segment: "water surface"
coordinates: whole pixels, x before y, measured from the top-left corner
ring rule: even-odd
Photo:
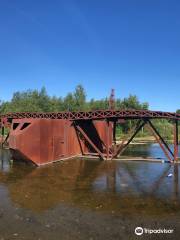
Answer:
[[[61,233],[64,239],[75,239],[84,239],[84,237],[99,239],[115,239],[122,234],[132,234],[134,225],[136,225],[136,217],[142,216],[142,224],[155,219],[164,221],[169,216],[174,217],[176,223],[176,217],[180,215],[180,203],[179,164],[173,165],[166,163],[111,161],[83,160],[75,159],[57,163],[38,168],[21,163],[12,162],[9,150],[1,150],[0,156],[0,235],[5,239],[17,238],[18,239],[30,239],[33,237],[47,239],[57,239]],[[163,157],[161,152],[157,145],[148,145],[146,146],[139,145],[130,147],[129,152],[126,150],[126,155],[140,156]],[[100,223],[105,225],[109,232],[105,233]],[[116,226],[120,224],[125,227],[122,229]],[[166,177],[171,173],[173,177]],[[82,222],[87,226],[83,228]],[[130,225],[132,229],[127,230]],[[98,233],[100,237],[95,237]],[[97,222],[96,227],[93,225]]]

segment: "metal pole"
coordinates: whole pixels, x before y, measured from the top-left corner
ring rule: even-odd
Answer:
[[[175,120],[174,127],[174,161],[177,161],[178,159],[178,122],[179,121]]]
[[[117,145],[116,144],[116,130],[117,122],[116,119],[113,123],[113,144]]]
[[[4,130],[4,125],[1,126],[1,133],[2,137],[1,141],[2,139],[1,146],[3,149],[4,136],[5,131]]]
[[[136,128],[132,128],[134,129],[132,130],[127,134],[126,138],[122,139],[122,140],[121,144],[117,145],[114,146],[116,146],[113,150],[113,154],[112,158],[114,158],[115,154],[117,156],[121,151],[125,145],[125,142],[127,142],[129,137],[135,132],[133,131],[137,131],[136,130],[139,126],[141,122],[141,120],[139,120],[135,127]]]
[[[148,119],[149,120],[147,120],[149,124],[156,134],[160,139],[167,149],[174,159],[174,153],[173,152],[163,138],[155,127],[152,122]]]
[[[149,129],[150,133],[151,131],[156,140],[159,144],[164,153],[170,162],[174,162],[173,161],[169,155],[168,151],[166,149],[159,138],[158,139],[158,135],[156,135],[156,133],[150,124],[149,120],[148,123],[149,124],[145,126],[147,126],[147,129]]]
[[[124,144],[120,144],[120,145],[114,154],[113,153],[112,159],[116,157],[118,156],[116,155],[122,154],[122,153],[132,141],[137,134],[146,123],[146,121],[144,121],[144,122],[140,124],[140,122],[139,122],[137,127],[134,133],[127,142],[127,143],[123,145]]]
[[[110,128],[109,127],[110,125],[108,120],[106,120],[106,157],[108,161],[109,157],[109,147],[110,149],[109,142],[109,134],[110,134],[109,130]]]

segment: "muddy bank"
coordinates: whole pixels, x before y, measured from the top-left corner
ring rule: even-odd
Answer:
[[[40,214],[35,214],[30,211],[14,207],[8,211],[2,208],[2,204],[0,210],[0,239],[14,239],[23,240],[40,239],[44,240],[71,239],[77,239],[81,240],[87,239],[91,240],[108,239],[106,240],[115,239],[113,240],[122,239],[138,239],[134,233],[134,229],[138,226],[155,229],[161,228],[174,229],[174,233],[170,235],[144,235],[146,239],[179,239],[180,229],[180,222],[179,217],[172,215],[161,218],[157,217],[145,217],[141,214],[138,218],[133,216],[129,217],[122,215],[116,215],[116,213],[97,213],[99,212],[85,209],[80,209],[74,206],[68,206],[63,204],[58,207]]]

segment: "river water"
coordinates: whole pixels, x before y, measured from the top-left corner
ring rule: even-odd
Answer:
[[[172,165],[167,163],[162,163],[126,161],[99,161],[90,159],[86,160],[75,159],[57,163],[38,168],[21,163],[12,162],[9,150],[0,150],[0,239],[48,239],[52,240],[65,239],[135,239],[134,229],[138,226],[153,228],[170,228],[174,229],[174,234],[168,236],[174,239],[178,239],[180,224],[180,193],[179,164]],[[150,144],[148,145],[133,145],[123,154],[131,156],[136,156],[165,158],[157,144]],[[173,174],[169,178],[168,174]],[[163,239],[167,236],[161,236]]]

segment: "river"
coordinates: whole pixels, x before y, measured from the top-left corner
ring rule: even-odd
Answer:
[[[134,229],[138,226],[149,228],[170,228],[174,230],[174,234],[167,236],[173,239],[178,239],[180,224],[180,200],[179,165],[175,164],[146,162],[126,161],[99,161],[91,159],[87,160],[73,159],[53,164],[38,168],[22,163],[17,163],[12,161],[8,150],[0,150],[0,239],[35,239],[39,240],[78,239],[87,239],[91,240],[98,239],[135,239]],[[127,156],[135,156],[165,158],[157,144],[149,144],[147,145],[131,145],[124,154]],[[173,176],[168,177],[169,173]]]

